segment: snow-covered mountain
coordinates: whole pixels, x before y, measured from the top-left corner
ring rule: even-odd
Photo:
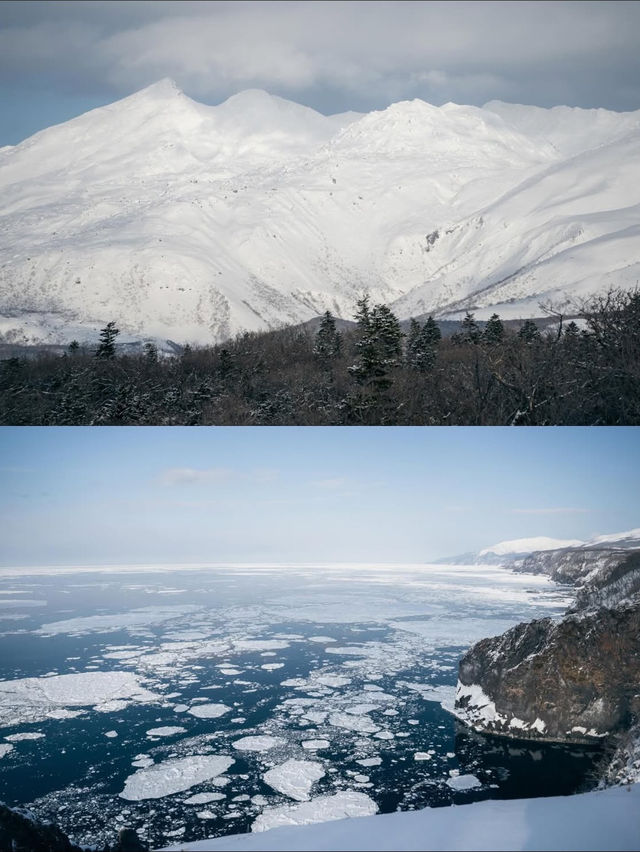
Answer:
[[[621,549],[640,549],[640,528],[637,528],[621,533],[603,535],[592,538],[583,545],[584,548],[597,549],[606,549],[610,548]]]
[[[478,559],[490,555],[512,557],[539,551],[555,550],[570,547],[578,547],[584,544],[582,540],[563,540],[540,536],[522,539],[511,540],[500,542],[482,550],[478,554]]]
[[[576,539],[569,540],[540,536],[502,541],[486,547],[477,552],[471,552],[435,560],[439,563],[452,564],[502,564],[510,566],[518,565],[531,555],[538,559],[537,554],[548,554],[550,559],[556,558],[556,553],[567,551],[569,558],[574,550],[581,559],[584,551],[635,550],[640,549],[640,527],[628,531],[596,536],[585,541]]]
[[[391,305],[401,319],[434,311],[443,318],[473,307],[482,318],[495,310],[506,318],[540,315],[539,302],[552,300],[559,306],[612,285],[634,286],[640,275],[640,114],[558,107],[551,110],[492,102],[481,108],[448,104],[438,108],[418,100],[393,104],[383,111],[327,116],[259,90],[245,91],[214,107],[195,103],[167,79],[129,97],[40,132],[20,144],[0,149],[0,189],[3,198],[0,245],[0,334],[4,340],[61,342],[89,337],[113,318],[126,335],[205,343],[222,339],[242,329],[259,330],[308,320],[328,309],[343,318],[352,318],[356,299],[365,291]]]

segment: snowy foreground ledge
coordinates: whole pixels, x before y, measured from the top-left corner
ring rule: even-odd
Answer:
[[[390,852],[418,850],[570,850],[638,850],[640,846],[640,782],[628,787],[618,787],[572,796],[500,801],[490,800],[468,805],[425,809],[418,811],[388,814],[329,822],[278,828],[263,832],[230,836],[166,847],[171,850],[258,850],[280,852],[299,850],[306,852]]]

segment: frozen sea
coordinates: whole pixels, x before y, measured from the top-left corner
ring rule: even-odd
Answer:
[[[471,643],[531,618],[560,615],[569,601],[568,590],[541,578],[490,566],[413,565],[113,566],[106,568],[0,569],[0,800],[27,807],[43,819],[56,821],[80,844],[112,842],[119,826],[132,826],[154,847],[289,824],[494,799],[561,795],[591,788],[598,753],[595,749],[542,745],[480,737],[462,729],[450,712],[460,657]]]

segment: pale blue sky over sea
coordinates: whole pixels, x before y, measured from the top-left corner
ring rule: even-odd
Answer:
[[[417,562],[483,548],[501,540],[537,536],[581,539],[640,526],[640,431],[634,427],[603,428],[310,428],[282,427],[152,428],[19,428],[5,427],[0,434],[1,533],[3,543],[0,565],[216,562],[340,561]]]
[[[640,27],[640,4],[634,0],[532,0],[445,0],[258,0],[154,0],[29,0],[0,0],[0,145],[15,144],[41,129],[121,98],[168,75],[194,99],[213,105],[246,88],[260,88],[326,113],[383,109],[391,103],[416,97],[438,105],[449,102],[478,105],[492,99],[549,107],[557,104],[622,111],[640,109],[640,52],[636,49]]]

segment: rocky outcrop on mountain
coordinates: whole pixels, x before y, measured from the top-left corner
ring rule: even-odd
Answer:
[[[629,605],[573,614],[558,622],[549,618],[518,625],[500,636],[483,640],[472,647],[460,662],[456,702],[456,715],[477,730],[523,738],[567,742],[593,742],[617,732],[627,730],[632,720],[640,715],[640,601]]]
[[[546,574],[557,582],[570,584],[579,586],[586,582],[597,585],[601,574],[606,574],[614,566],[623,564],[626,558],[635,552],[612,546],[607,547],[585,547],[569,548],[529,553],[515,569],[527,573]]]
[[[605,741],[618,748],[607,772],[618,784],[638,773],[640,764],[640,550],[634,541],[616,541],[608,536],[582,546],[530,553],[515,570],[547,574],[555,581],[576,586],[576,600],[561,620],[543,619],[516,626],[499,637],[482,640],[470,649],[460,662],[455,711],[459,719],[478,731],[525,739],[583,743]]]
[[[514,570],[530,573],[545,574],[557,582],[577,586],[576,602],[571,611],[577,611],[596,606],[614,606],[620,601],[632,599],[640,590],[640,549],[626,549],[616,546],[601,546],[575,548],[533,553],[527,556]]]
[[[598,570],[586,576],[583,583],[578,589],[576,599],[575,610],[581,610],[601,606],[611,607],[623,602],[632,600],[640,594],[640,551],[626,552],[617,550],[615,553],[609,552],[609,557],[599,565]]]

